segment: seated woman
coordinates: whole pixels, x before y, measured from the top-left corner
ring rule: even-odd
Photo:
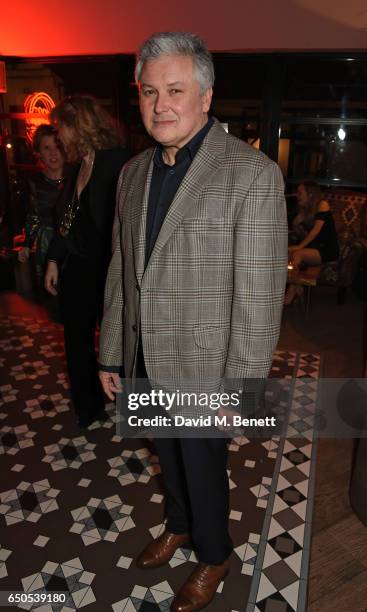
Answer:
[[[310,181],[299,184],[296,192],[298,208],[298,213],[293,222],[292,234],[306,234],[298,244],[290,246],[288,250],[293,266],[297,269],[301,264],[312,265],[319,265],[331,261],[337,260],[339,255],[339,246],[334,221],[330,207],[327,201],[323,199],[320,188],[316,183]],[[289,305],[303,292],[303,288],[298,285],[290,284],[285,295],[285,305]]]

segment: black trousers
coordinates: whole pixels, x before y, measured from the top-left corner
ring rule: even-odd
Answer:
[[[72,400],[75,412],[81,417],[86,417],[95,415],[104,410],[104,397],[98,376],[98,366],[95,345],[95,334],[97,325],[101,319],[103,304],[104,272],[101,266],[80,257],[69,255],[66,261],[60,277],[60,304],[62,317],[64,324],[64,337],[67,366],[70,383]]]
[[[154,442],[157,450],[167,493],[166,506],[167,530],[172,533],[179,534],[190,532],[196,553],[200,562],[213,565],[220,565],[227,559],[233,548],[228,529],[229,511],[229,483],[226,469],[228,452],[226,439],[220,438],[178,438],[174,439],[156,438]],[[142,350],[139,346],[136,378],[147,378]]]

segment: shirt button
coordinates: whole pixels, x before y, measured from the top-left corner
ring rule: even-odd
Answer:
[[[173,175],[175,172],[175,170],[171,169],[170,171],[169,169],[169,174]]]
[[[135,324],[132,325],[132,329],[135,333],[137,330],[137,325]]]

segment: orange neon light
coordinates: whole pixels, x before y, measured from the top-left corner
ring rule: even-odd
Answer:
[[[41,92],[36,92],[27,96],[24,102],[24,112],[30,116],[25,119],[26,127],[26,136],[28,141],[32,142],[34,132],[39,125],[45,123],[49,123],[49,112],[56,106],[53,100],[47,93]],[[34,116],[39,114],[39,118]]]

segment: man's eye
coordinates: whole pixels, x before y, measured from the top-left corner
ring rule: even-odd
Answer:
[[[173,88],[173,89],[170,90],[170,92],[171,94],[175,94],[180,93],[181,90]]]
[[[154,94],[154,90],[150,89],[146,89],[142,91],[145,96],[150,96]]]

